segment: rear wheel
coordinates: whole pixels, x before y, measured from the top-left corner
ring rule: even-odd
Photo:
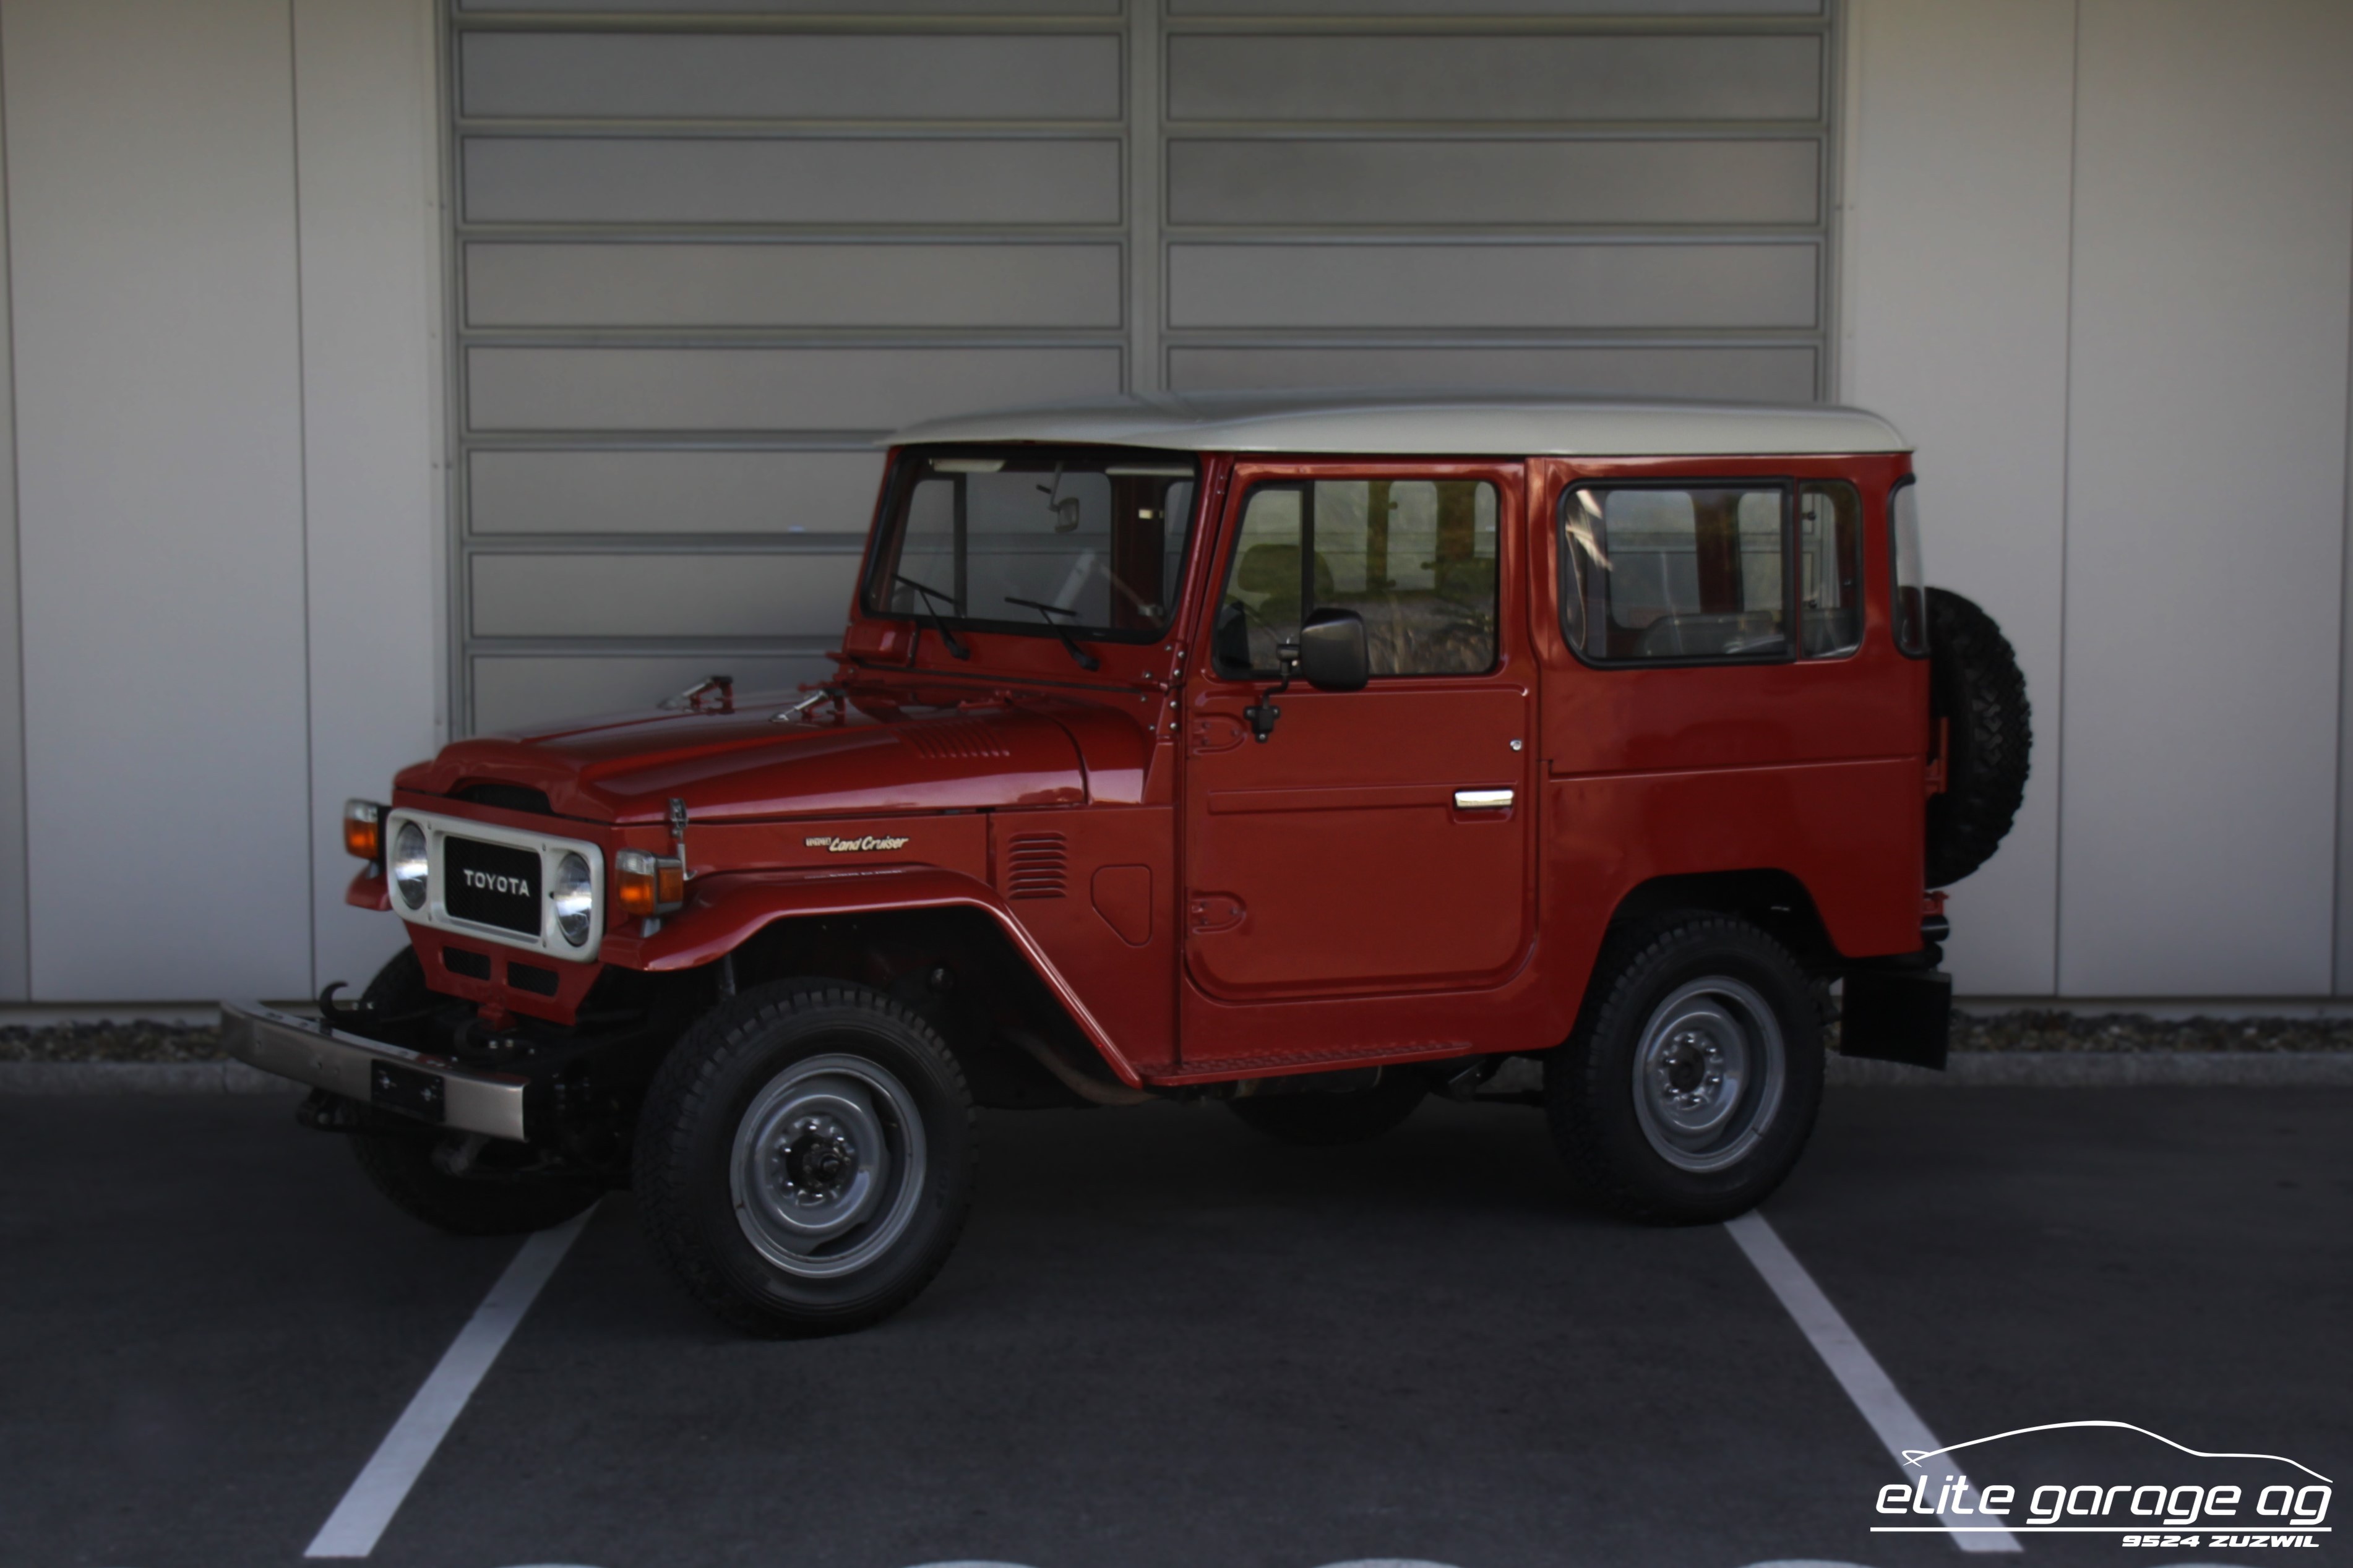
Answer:
[[[601,1185],[572,1175],[533,1170],[540,1156],[522,1145],[492,1140],[480,1141],[469,1151],[464,1174],[443,1168],[460,1146],[457,1135],[438,1134],[421,1123],[413,1131],[352,1132],[347,1139],[356,1163],[374,1188],[403,1211],[447,1233],[472,1236],[518,1234],[549,1228],[573,1217],[597,1201]],[[406,948],[386,964],[363,994],[362,1005],[379,1016],[413,1012],[431,1001],[414,948]]]
[[[635,1187],[649,1238],[690,1294],[727,1322],[754,1334],[804,1336],[857,1330],[887,1316],[918,1294],[943,1266],[966,1215],[975,1155],[971,1100],[961,1070],[937,1035],[913,1013],[868,988],[830,982],[782,982],[744,993],[705,1016],[674,1047],[657,1074],[640,1116]]]
[[[1303,1092],[1249,1097],[1226,1102],[1235,1116],[1254,1130],[1282,1142],[1307,1146],[1335,1146],[1367,1141],[1398,1127],[1419,1104],[1428,1091],[1425,1079],[1410,1068],[1389,1068],[1369,1089],[1340,1093]]]
[[[1569,1042],[1550,1055],[1545,1099],[1558,1152],[1588,1190],[1620,1213],[1648,1223],[1678,1224],[1721,1220],[1748,1210],[1779,1184],[1800,1154],[1818,1109],[1822,1076],[1821,1022],[1807,977],[1786,949],[1757,927],[1730,916],[1694,913],[1661,921],[1610,944],[1594,976],[1597,1000]]]

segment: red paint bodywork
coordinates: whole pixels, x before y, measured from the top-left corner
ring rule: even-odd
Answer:
[[[1174,1084],[1555,1046],[1570,1032],[1607,925],[1628,895],[1655,878],[1727,871],[1781,871],[1804,887],[1838,952],[1854,959],[1919,950],[1928,727],[1927,666],[1898,652],[1891,637],[1885,504],[1907,456],[1491,461],[1207,458],[1181,612],[1160,643],[1093,645],[1103,668],[1082,672],[1052,637],[964,630],[973,658],[958,662],[916,624],[851,608],[837,681],[848,700],[778,723],[796,694],[736,698],[733,711],[643,713],[455,744],[399,775],[396,805],[527,829],[546,820],[451,798],[484,782],[543,790],[567,835],[603,847],[670,853],[669,801],[687,803],[690,903],[649,935],[621,921],[590,965],[524,957],[565,974],[553,998],[504,983],[511,950],[412,925],[437,987],[516,1013],[568,1024],[601,964],[670,972],[714,962],[771,922],[797,917],[958,907],[982,911],[1004,930],[1125,1083]],[[1289,689],[1273,740],[1253,742],[1240,714],[1265,688],[1208,672],[1208,627],[1246,489],[1260,479],[1405,476],[1488,479],[1499,491],[1500,659],[1487,675],[1380,679],[1358,693]],[[1767,665],[1599,669],[1577,659],[1559,626],[1555,507],[1569,484],[1611,479],[1847,479],[1862,493],[1867,592],[1863,644],[1851,656]],[[463,980],[439,962],[448,945],[489,957],[493,979]],[[1455,790],[1511,788],[1507,809],[1459,811]],[[813,837],[907,839],[897,848],[836,853]],[[351,901],[385,908],[382,876],[362,876]]]

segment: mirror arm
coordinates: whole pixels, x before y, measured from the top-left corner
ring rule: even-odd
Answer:
[[[1277,647],[1277,661],[1281,675],[1279,683],[1263,693],[1258,702],[1245,709],[1242,715],[1250,723],[1255,741],[1261,743],[1269,740],[1282,711],[1272,700],[1289,689],[1297,669],[1301,654],[1300,644],[1287,641]]]

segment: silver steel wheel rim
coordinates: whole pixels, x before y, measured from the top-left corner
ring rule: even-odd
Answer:
[[[1751,1152],[1772,1125],[1783,1093],[1785,1056],[1782,1034],[1773,1010],[1752,986],[1719,974],[1687,983],[1662,1000],[1646,1023],[1633,1057],[1633,1098],[1639,1121],[1651,1149],[1672,1166],[1696,1174],[1732,1166]]]
[[[739,1119],[729,1165],[731,1195],[737,1222],[747,1240],[771,1265],[807,1279],[837,1278],[868,1267],[903,1237],[921,1200],[927,1166],[921,1114],[899,1079],[871,1060],[849,1054],[827,1054],[794,1063],[764,1087]]]

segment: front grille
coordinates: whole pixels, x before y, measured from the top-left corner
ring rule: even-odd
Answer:
[[[1009,899],[1060,899],[1065,895],[1067,877],[1067,849],[1062,834],[1018,835],[1009,840],[1006,864],[1006,888]]]
[[[514,988],[545,996],[554,996],[560,989],[560,976],[554,971],[536,965],[517,962],[510,962],[507,966],[508,983]]]
[[[531,850],[451,836],[443,838],[443,901],[451,918],[537,938],[542,931],[540,856]]]
[[[445,945],[442,951],[442,964],[451,973],[475,980],[486,982],[491,978],[491,961],[486,955],[453,946]]]

